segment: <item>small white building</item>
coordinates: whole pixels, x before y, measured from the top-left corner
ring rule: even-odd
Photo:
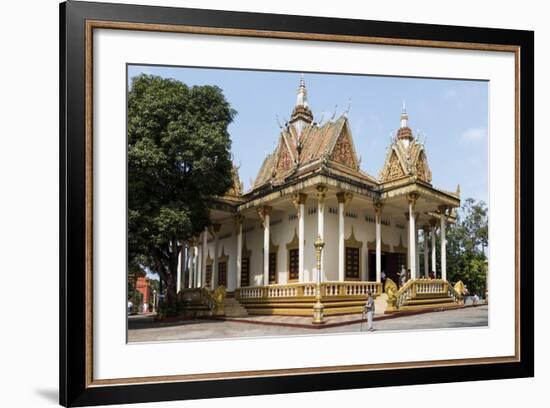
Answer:
[[[229,194],[213,201],[211,207],[211,227],[189,244],[188,256],[182,258],[182,265],[189,270],[183,286],[187,288],[224,286],[242,300],[263,299],[264,304],[257,313],[284,313],[284,308],[289,307],[288,314],[301,314],[288,305],[291,299],[313,296],[312,291],[318,278],[323,286],[323,295],[365,295],[368,290],[380,295],[384,276],[397,283],[402,269],[409,270],[409,280],[438,277],[446,284],[446,247],[445,232],[447,223],[454,218],[454,209],[460,205],[460,191],[452,192],[434,187],[425,149],[409,128],[407,111],[402,110],[399,127],[388,149],[384,164],[377,178],[361,170],[352,135],[352,128],[345,113],[335,120],[317,124],[309,107],[305,82],[302,75],[290,121],[281,131],[276,149],[266,157],[249,192],[244,192],[234,167],[235,184]],[[317,276],[314,242],[318,234],[325,243],[322,258],[321,276]],[[423,234],[423,269],[419,269],[419,234]],[[287,300],[277,306],[269,299]],[[435,236],[438,232],[442,238],[437,248]],[[440,267],[436,270],[436,256]]]

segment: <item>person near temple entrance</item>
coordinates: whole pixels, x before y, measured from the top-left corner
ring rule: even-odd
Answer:
[[[371,292],[369,291],[367,295],[367,300],[364,309],[367,319],[367,327],[368,331],[374,331],[373,323],[373,319],[375,310],[375,304],[374,299]]]
[[[398,272],[399,279],[399,283],[401,287],[405,284],[407,280],[408,273],[407,269],[406,271],[403,264],[400,272]]]

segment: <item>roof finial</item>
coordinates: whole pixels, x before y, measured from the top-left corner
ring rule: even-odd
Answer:
[[[408,115],[406,111],[405,100],[404,98],[402,104],[401,123],[401,128],[407,128],[408,126]]]
[[[307,92],[305,84],[304,74],[302,72],[300,79],[300,80],[297,97],[296,102],[296,106],[298,106],[309,107],[307,99]]]
[[[307,91],[306,89],[304,76],[305,75],[301,74],[300,83],[297,94],[296,103],[294,108],[290,119],[289,124],[293,125],[299,137],[300,136],[304,128],[309,125],[313,122],[313,115],[310,109],[309,104],[307,98]]]

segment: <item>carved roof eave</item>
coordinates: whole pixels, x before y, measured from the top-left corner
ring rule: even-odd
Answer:
[[[460,207],[460,199],[457,195],[446,192],[433,187],[429,184],[419,180],[415,180],[414,177],[409,177],[409,182],[404,184],[389,188],[384,183],[380,191],[381,200],[384,200],[399,196],[404,196],[410,193],[417,193],[425,198],[432,198],[433,200],[452,207]]]
[[[368,174],[362,171],[358,171],[350,168],[332,160],[327,161],[326,171],[328,172],[346,176],[351,177],[358,181],[365,183],[366,182],[372,187],[379,187],[379,182],[374,178]]]
[[[361,182],[354,180],[349,177],[341,177],[318,169],[317,171],[292,180],[280,186],[271,186],[251,191],[243,196],[243,202],[237,207],[237,211],[243,211],[250,208],[255,208],[259,206],[267,204],[282,197],[290,196],[297,192],[322,184],[337,189],[350,192],[354,194],[370,198],[374,201],[379,199],[379,195],[375,188],[368,185],[363,181]]]
[[[234,213],[235,213],[237,206],[241,204],[245,201],[242,196],[229,199],[226,195],[225,197],[214,197],[208,200],[208,208],[212,209]]]
[[[447,223],[450,224],[455,224],[457,220],[457,216],[453,215],[450,214],[446,216]],[[431,211],[429,212],[426,213],[426,214],[432,217],[437,219],[441,218],[441,214],[439,212]]]

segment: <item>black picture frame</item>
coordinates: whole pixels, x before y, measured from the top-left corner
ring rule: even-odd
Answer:
[[[65,406],[78,406],[145,402],[329,390],[528,377],[534,376],[534,32],[528,31],[328,18],[114,4],[68,1],[60,5],[60,277],[60,403]],[[438,42],[456,42],[464,44],[482,44],[517,47],[519,59],[518,129],[522,141],[517,150],[516,165],[519,174],[516,200],[520,205],[516,242],[522,249],[516,266],[519,270],[518,284],[519,336],[518,350],[520,358],[516,361],[487,364],[468,364],[374,370],[336,372],[187,381],[172,381],[135,384],[116,384],[96,386],[89,382],[87,344],[87,308],[90,301],[86,275],[87,239],[86,141],[86,23],[93,20],[101,21],[206,27],[347,36]]]

